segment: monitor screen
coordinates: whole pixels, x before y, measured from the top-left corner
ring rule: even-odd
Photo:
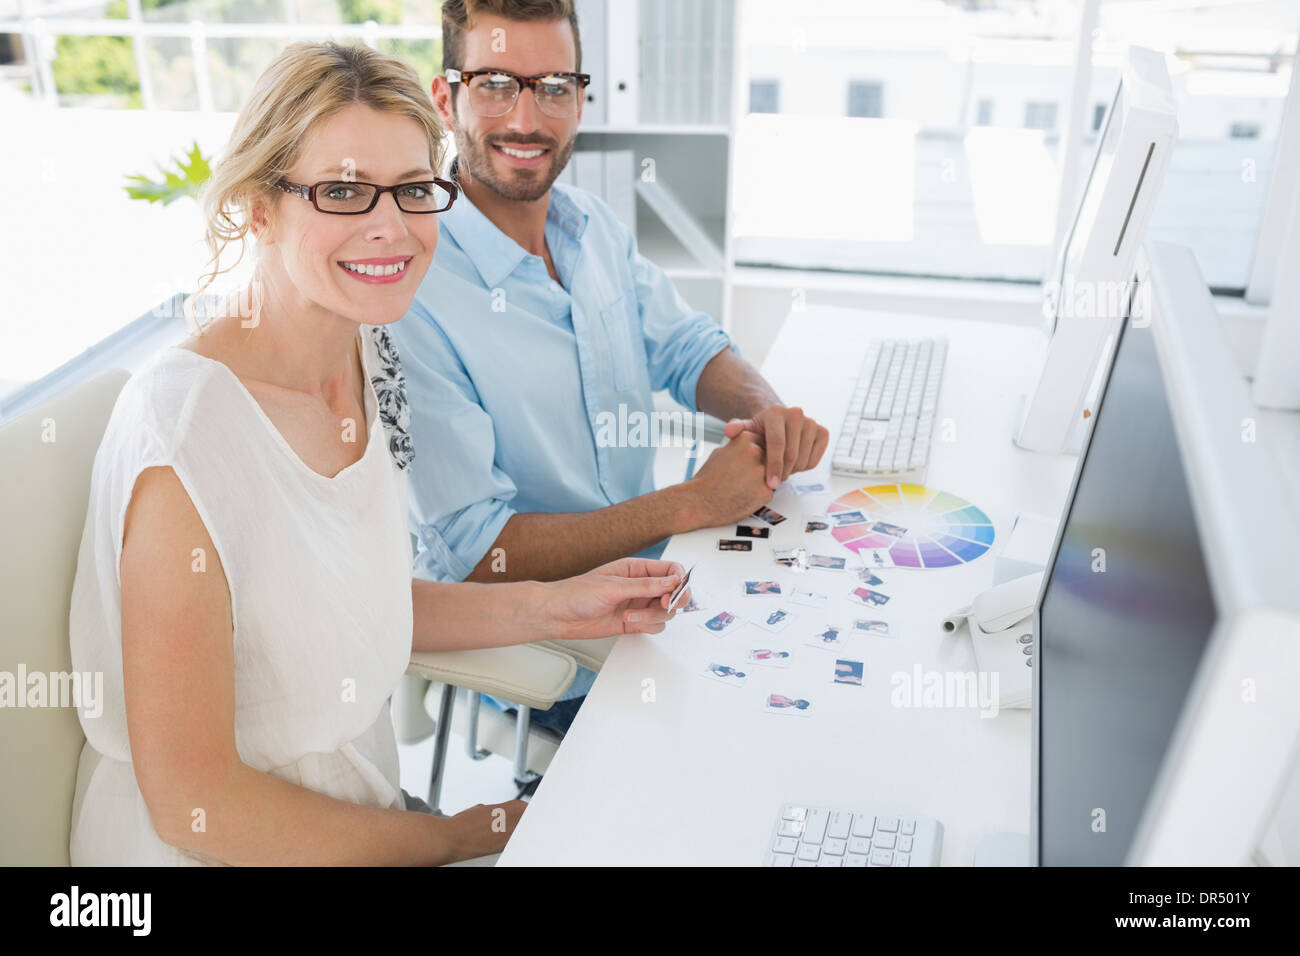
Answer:
[[[1073,494],[1043,592],[1037,654],[1038,788],[1037,824],[1038,860],[1042,865],[1116,865],[1123,864],[1216,618],[1205,559],[1151,331],[1124,321],[1091,437],[1080,461]]]

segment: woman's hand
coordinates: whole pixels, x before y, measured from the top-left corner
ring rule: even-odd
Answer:
[[[523,800],[513,800],[502,804],[492,805],[478,804],[456,814],[445,821],[439,821],[439,826],[450,827],[455,835],[453,843],[454,862],[466,860],[501,852],[512,834],[527,806]]]
[[[590,639],[630,633],[660,633],[676,611],[667,609],[673,591],[685,576],[685,569],[679,563],[638,558],[624,558],[599,567],[583,575],[554,582],[545,610],[555,637],[566,639]],[[688,588],[678,599],[679,606],[689,602]]]

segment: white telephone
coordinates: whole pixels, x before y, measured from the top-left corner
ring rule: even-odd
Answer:
[[[1041,571],[1005,582],[979,595],[970,606],[952,614],[942,622],[945,632],[955,631],[965,620],[968,624],[980,672],[998,673],[998,705],[1007,708],[1030,708],[1032,692],[1032,616],[1045,573]]]

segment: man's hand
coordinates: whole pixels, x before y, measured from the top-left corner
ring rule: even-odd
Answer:
[[[725,425],[724,432],[728,438],[734,439],[745,433],[755,435],[764,452],[768,487],[774,490],[793,473],[809,470],[817,465],[829,444],[829,432],[797,407],[772,405],[751,419],[733,419]]]
[[[724,445],[715,449],[686,486],[695,492],[697,514],[694,522],[698,528],[735,523],[749,516],[772,499],[772,492],[767,483],[761,442],[753,433],[737,429],[737,435]]]

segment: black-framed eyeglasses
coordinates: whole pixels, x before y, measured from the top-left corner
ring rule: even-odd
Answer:
[[[444,74],[449,83],[463,83],[468,89],[470,106],[478,115],[489,118],[505,115],[512,110],[522,89],[526,86],[531,89],[539,109],[553,118],[571,118],[577,114],[583,99],[583,92],[591,79],[590,74],[571,72],[555,72],[524,76],[501,70],[486,70],[464,71],[448,69]]]
[[[383,193],[391,192],[399,209],[405,213],[420,214],[440,213],[449,209],[458,196],[459,188],[451,181],[436,178],[428,180],[402,183],[388,186],[352,181],[322,181],[309,186],[282,180],[275,184],[280,190],[307,200],[320,212],[339,215],[360,215],[372,211]]]

